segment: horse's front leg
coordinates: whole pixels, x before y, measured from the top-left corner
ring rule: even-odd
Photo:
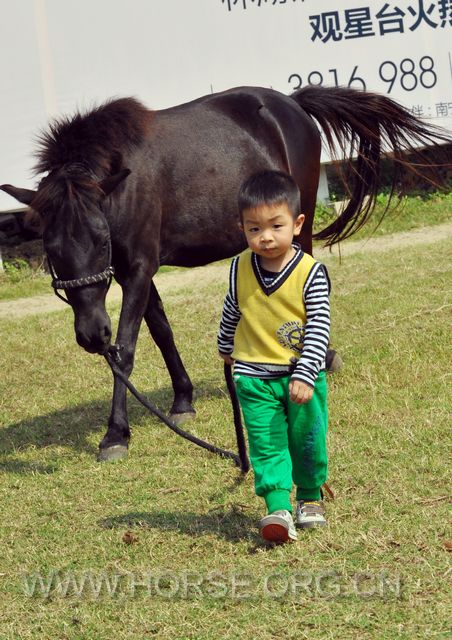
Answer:
[[[171,378],[174,394],[174,400],[170,412],[170,418],[179,425],[195,415],[192,405],[193,386],[183,364],[174,341],[173,334],[164,310],[163,305],[154,283],[152,281],[148,304],[144,316],[152,337],[161,351]]]
[[[125,376],[129,377],[133,369],[134,357],[139,330],[147,304],[151,280],[148,274],[142,274],[121,282],[123,293],[123,298],[116,342],[121,347],[120,356],[120,361],[117,365]],[[114,377],[114,384],[111,413],[109,418],[107,431],[99,446],[98,460],[103,461],[120,459],[127,456],[129,440],[131,436],[127,413],[127,387],[118,379]]]

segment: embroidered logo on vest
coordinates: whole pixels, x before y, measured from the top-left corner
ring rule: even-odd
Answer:
[[[279,327],[276,333],[279,344],[296,352],[301,354],[303,347],[303,341],[305,332],[305,328],[299,321],[288,321]]]

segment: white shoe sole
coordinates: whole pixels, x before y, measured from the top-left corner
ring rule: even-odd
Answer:
[[[319,519],[317,520],[312,520],[299,522],[299,521],[296,522],[296,526],[300,528],[314,528],[320,526],[325,526],[326,524],[326,520],[324,519]]]

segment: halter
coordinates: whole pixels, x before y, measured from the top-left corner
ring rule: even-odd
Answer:
[[[87,276],[80,278],[68,280],[64,280],[58,279],[54,268],[48,255],[46,255],[52,280],[51,285],[56,295],[67,304],[70,304],[69,300],[63,296],[58,291],[58,289],[73,289],[98,283],[104,281],[108,281],[107,288],[107,292],[110,287],[114,273],[114,268],[111,264],[111,256],[112,252],[110,235],[108,238],[108,262],[109,266],[101,272],[97,274]]]
[[[58,292],[59,288],[63,290],[73,289],[98,283],[104,281],[108,281],[107,288],[107,292],[111,284],[114,273],[114,269],[112,265],[112,251],[111,238],[109,233],[108,238],[108,266],[102,272],[80,278],[68,280],[63,280],[58,278],[49,256],[46,251],[46,256],[52,280],[51,285],[56,295],[67,304],[71,304],[67,299]],[[82,161],[63,164],[61,168],[67,176],[86,176],[95,181],[97,177],[90,165]],[[105,220],[108,231],[109,229],[107,221]]]

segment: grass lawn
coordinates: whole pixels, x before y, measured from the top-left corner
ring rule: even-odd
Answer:
[[[176,437],[131,399],[129,403],[133,438],[129,459],[115,464],[99,464],[93,459],[109,413],[111,382],[104,360],[84,353],[74,342],[71,310],[1,322],[0,465],[1,518],[0,611],[2,640],[46,638],[93,640],[157,638],[176,640],[275,638],[344,639],[449,638],[448,598],[450,583],[448,473],[445,438],[450,424],[450,331],[451,241],[440,241],[430,246],[345,257],[341,264],[332,256],[326,259],[332,280],[333,342],[346,362],[342,372],[330,378],[330,482],[337,499],[327,503],[329,520],[327,529],[303,532],[296,544],[268,549],[261,542],[255,527],[264,506],[254,495],[252,473],[243,480],[234,466]],[[232,417],[214,341],[227,282],[166,294],[164,301],[184,360],[195,384],[197,419],[188,426],[196,435],[225,447],[234,447]],[[160,354],[142,329],[132,381],[165,411],[172,401],[169,382]],[[110,308],[114,324],[118,319],[118,306]]]

